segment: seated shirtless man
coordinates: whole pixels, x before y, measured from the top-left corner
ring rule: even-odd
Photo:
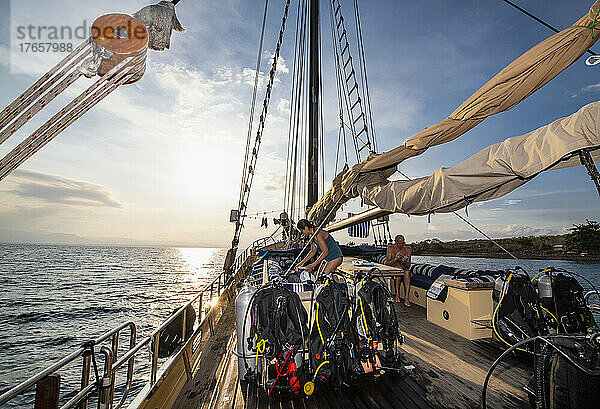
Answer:
[[[404,303],[408,308],[410,305],[409,299],[410,293],[410,274],[409,270],[411,262],[411,256],[412,252],[411,248],[405,245],[405,238],[401,235],[397,235],[395,238],[395,243],[387,248],[386,259],[386,264],[395,267],[402,269],[404,273],[403,277],[405,290]],[[395,293],[396,301],[399,302],[400,298],[399,299],[401,278],[397,277],[395,280]]]

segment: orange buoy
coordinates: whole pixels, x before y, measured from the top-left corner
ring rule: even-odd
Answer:
[[[126,82],[128,84],[138,81],[143,75],[145,71],[145,64],[148,46],[148,32],[146,26],[131,16],[124,14],[116,13],[112,13],[98,17],[93,23],[91,28],[94,50],[102,47],[112,54],[110,58],[103,60],[98,71],[99,76],[104,75],[114,67],[127,58],[143,55],[143,67],[136,75]]]

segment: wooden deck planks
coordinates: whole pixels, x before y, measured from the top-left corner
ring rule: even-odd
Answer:
[[[491,340],[482,340],[470,341],[427,321],[425,309],[414,305],[408,308],[400,304],[396,306],[400,329],[407,339],[403,347],[406,362],[416,366],[412,376],[414,385],[425,388],[425,393],[419,393],[432,405],[459,407],[470,407],[479,405],[483,381],[490,366],[503,350],[503,346]],[[521,389],[528,381],[531,374],[531,363],[525,356],[518,359],[509,359],[506,364],[499,366],[491,382],[489,395],[490,407],[515,408],[529,408],[527,394]]]
[[[215,324],[215,332],[212,337],[208,338],[206,342],[203,346],[203,352],[198,366],[192,378],[187,381],[178,397],[173,405],[173,409],[186,409],[191,407],[202,408],[206,406],[210,403],[219,375],[218,370],[220,366],[226,364],[227,352],[227,348],[232,332],[232,328],[234,324],[234,303],[230,302],[224,309],[223,313]]]

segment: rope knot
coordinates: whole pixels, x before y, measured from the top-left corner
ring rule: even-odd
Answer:
[[[590,30],[591,34],[591,38],[594,39],[594,29],[599,29],[600,31],[600,28],[596,27],[596,25],[598,18],[600,14],[600,8],[599,8],[595,15],[594,19],[590,25],[574,25],[571,27],[576,28],[586,28]]]

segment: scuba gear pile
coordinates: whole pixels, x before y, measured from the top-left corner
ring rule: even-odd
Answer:
[[[330,380],[334,385],[339,386],[344,383],[354,364],[355,355],[353,349],[356,340],[355,331],[349,318],[350,302],[347,285],[330,279],[318,290],[315,300],[315,318],[309,339],[309,358],[313,380],[318,379],[323,381]]]
[[[592,314],[583,297],[583,288],[573,276],[577,275],[589,283],[598,295],[597,290],[586,278],[564,270],[551,268],[539,272],[531,281],[525,271],[519,268],[522,272],[507,271],[505,275],[497,279],[493,299],[497,303],[492,316],[492,324],[495,336],[510,346],[494,363],[490,369],[483,386],[482,405],[485,409],[487,384],[494,369],[507,355],[515,350],[534,353],[534,375],[526,388],[533,408],[539,409],[581,409],[595,406],[600,396],[600,332]],[[537,277],[537,292],[532,284]]]
[[[501,341],[509,346],[525,339],[540,335],[548,334],[546,319],[540,313],[541,309],[539,297],[528,275],[524,272],[509,271],[496,279],[495,288],[492,294],[492,299],[496,304],[492,317],[492,324],[494,336]]]
[[[259,355],[263,357],[263,368],[262,375],[264,380],[263,384],[271,392],[280,378],[288,378],[290,389],[297,394],[299,390],[299,383],[297,373],[299,362],[296,362],[296,353],[304,347],[305,336],[308,332],[307,321],[307,314],[297,294],[278,284],[268,284],[255,291],[248,305],[244,320],[250,319],[249,333],[242,336],[246,339],[248,348],[256,354],[255,365],[256,369],[255,373],[246,374],[247,379],[261,374],[258,365]],[[266,365],[266,360],[275,360],[276,378],[270,378]]]
[[[554,315],[558,321],[556,324],[559,328],[559,333],[585,333],[587,329],[596,325],[594,318],[591,312],[587,307],[583,295],[583,288],[575,278],[561,273],[556,275],[546,274],[539,278],[538,283],[538,289],[547,289],[540,292],[541,304],[543,308]]]
[[[372,274],[378,270],[374,268],[362,278],[356,277],[361,280],[355,286],[355,302],[353,316],[354,325],[357,330],[358,341],[357,345],[359,365],[357,369],[357,373],[369,373],[375,371],[375,375],[380,374],[382,366],[393,366],[397,357],[395,348],[398,343],[403,343],[403,337],[399,332],[397,319],[394,307],[390,301],[391,295],[388,289],[380,283],[370,279]]]
[[[239,380],[254,382],[270,393],[275,390],[298,394],[302,391],[309,396],[315,389],[315,382],[330,382],[335,388],[349,383],[350,377],[367,373],[378,377],[385,369],[394,369],[398,357],[396,346],[402,341],[389,291],[369,274],[356,279],[361,281],[356,290],[342,278],[325,277],[325,284],[307,283],[313,291],[304,289],[302,297],[310,296],[310,300],[303,298],[307,306],[303,306],[300,296],[279,279],[269,283],[257,289],[245,284],[236,300],[236,320],[238,335],[238,358]],[[312,322],[309,334],[307,322]],[[306,309],[311,309],[309,319]]]

